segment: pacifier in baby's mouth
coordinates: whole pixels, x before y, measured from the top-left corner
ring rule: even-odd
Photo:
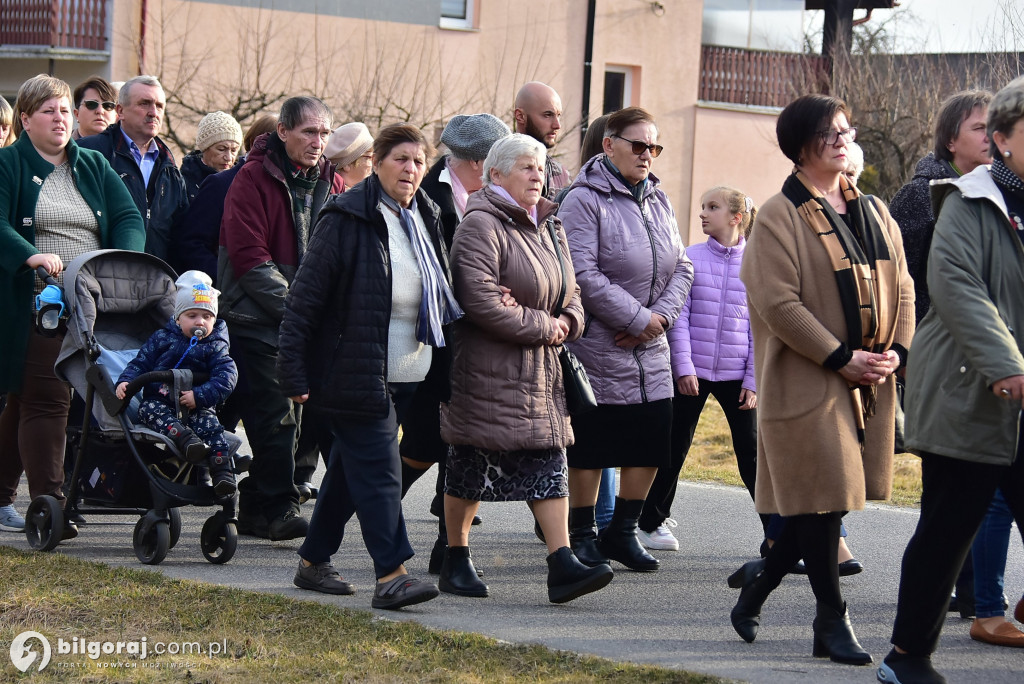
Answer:
[[[191,331],[191,337],[196,338],[202,338],[206,336],[206,331],[204,327],[200,326],[194,326]]]

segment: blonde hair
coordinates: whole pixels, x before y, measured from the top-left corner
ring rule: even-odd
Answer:
[[[715,192],[720,193],[729,212],[743,214],[738,228],[745,239],[749,237],[752,226],[758,211],[752,199],[740,190],[726,186],[715,186],[706,191],[702,196],[703,197]]]
[[[56,98],[65,98],[70,109],[72,102],[72,94],[70,86],[63,80],[44,74],[40,74],[27,80],[20,87],[14,108],[14,114],[13,131],[16,137],[22,133],[21,113],[31,117],[46,101]]]
[[[10,129],[5,137],[0,140],[0,148],[4,147],[14,142],[13,123],[14,117],[12,107],[4,97],[0,94],[0,126],[8,126]]]

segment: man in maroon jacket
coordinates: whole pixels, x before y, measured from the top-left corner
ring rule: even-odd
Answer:
[[[336,168],[323,155],[332,124],[332,113],[322,101],[312,97],[293,97],[283,103],[276,131],[259,136],[227,194],[221,227],[218,269],[222,316],[229,324],[233,356],[239,368],[239,382],[226,410],[243,423],[254,454],[248,476],[239,483],[238,533],[276,540],[304,537],[309,523],[299,515],[299,491],[293,483],[297,419],[293,404],[280,390],[276,374],[279,329],[288,292],[323,203],[331,192]]]

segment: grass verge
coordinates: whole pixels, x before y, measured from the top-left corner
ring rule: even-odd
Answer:
[[[713,482],[739,486],[743,486],[737,467],[728,424],[718,403],[712,397],[706,405],[697,428],[693,442],[680,476],[682,480]],[[910,454],[897,454],[894,459],[894,479],[891,503],[902,506],[919,506],[921,493],[921,478],[920,459]]]
[[[25,629],[42,633],[52,645],[52,661],[41,673],[31,667],[22,675],[4,654],[4,681],[59,682],[291,682],[324,681],[365,682],[529,682],[546,683],[594,682],[711,683],[724,681],[713,677],[659,668],[620,663],[536,646],[507,645],[478,635],[428,629],[411,622],[394,622],[369,613],[265,594],[168,579],[155,572],[110,567],[54,553],[28,553],[0,545],[0,577],[5,578],[0,595],[0,641],[5,647]],[[72,645],[75,637],[95,642],[140,641],[145,636],[149,655],[144,659],[136,655],[59,655],[58,638]],[[153,655],[156,644],[196,643],[209,652],[182,655]],[[39,653],[39,643],[28,642]]]

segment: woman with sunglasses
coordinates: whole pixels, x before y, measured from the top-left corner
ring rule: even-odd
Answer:
[[[845,103],[834,97],[811,95],[796,99],[779,114],[776,130],[780,149],[796,166],[779,193],[764,203],[756,218],[740,272],[747,294],[754,348],[758,404],[758,451],[755,505],[759,514],[782,514],[786,524],[765,558],[747,563],[729,578],[729,585],[743,588],[730,617],[735,630],[748,643],[757,637],[762,603],[802,557],[817,605],[812,655],[851,665],[866,665],[873,660],[856,639],[840,589],[837,559],[841,520],[846,511],[864,509],[865,499],[887,499],[891,493],[896,390],[892,374],[904,364],[914,328],[914,291],[907,269],[900,230],[882,202],[863,196],[845,176],[848,144],[856,138]]]
[[[78,125],[72,136],[74,140],[101,133],[117,120],[116,106],[117,92],[113,85],[101,77],[97,76],[92,76],[74,89],[74,108],[73,113]]]
[[[587,369],[599,407],[572,420],[576,443],[568,449],[571,547],[578,559],[591,567],[614,560],[635,571],[654,572],[660,563],[643,549],[636,536],[637,521],[658,468],[669,464],[673,382],[666,331],[679,315],[692,283],[693,269],[680,238],[674,212],[656,177],[650,174],[651,165],[662,150],[653,116],[639,107],[630,107],[611,114],[604,127],[603,152],[585,163],[560,209],[585,312],[583,335],[569,346]],[[603,468],[620,467],[620,487],[611,521],[599,537],[595,525],[595,506]]]

